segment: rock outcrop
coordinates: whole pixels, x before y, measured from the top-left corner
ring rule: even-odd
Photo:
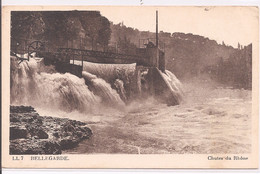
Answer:
[[[72,148],[78,145],[78,143],[84,139],[88,139],[92,135],[92,131],[87,127],[85,123],[79,121],[62,118],[57,118],[48,116],[41,116],[35,111],[33,107],[29,106],[11,106],[10,109],[10,154],[61,154],[63,150]]]

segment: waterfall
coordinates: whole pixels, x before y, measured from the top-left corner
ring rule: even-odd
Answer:
[[[117,65],[97,64],[85,62],[83,66],[84,68],[82,73],[83,79],[69,73],[62,74],[57,72],[53,66],[45,66],[42,58],[32,58],[28,61],[25,60],[19,64],[15,57],[11,57],[11,77],[10,81],[11,89],[11,105],[29,105],[38,108],[47,108],[51,111],[56,111],[56,110],[69,112],[76,111],[84,113],[94,113],[101,110],[101,108],[113,108],[122,110],[126,106],[125,102],[128,100],[131,80],[135,72],[135,64],[125,65]],[[162,73],[163,77],[170,87],[172,92],[180,103],[182,96],[181,83],[171,72],[166,70],[166,73]],[[144,76],[148,72],[143,72]],[[79,62],[75,61],[77,63],[81,63],[79,60]]]
[[[121,99],[119,95],[116,90],[112,89],[111,85],[104,80],[100,78],[99,78],[95,75],[89,73],[85,71],[83,71],[82,75],[86,81],[86,84],[89,84],[91,91],[93,91],[94,94],[98,96],[102,99],[102,103],[105,105],[113,107],[121,107],[125,105],[123,101]]]
[[[173,73],[167,70],[166,69],[165,73],[161,73],[165,81],[168,85],[168,86],[170,89],[172,94],[176,100],[179,105],[182,102],[183,98],[182,84],[181,83]]]
[[[43,66],[41,60],[37,60],[33,58],[30,59],[30,61],[24,61],[18,65],[18,61],[15,60],[15,58],[11,58],[11,104],[16,105],[30,105],[36,107],[45,107],[54,110],[59,109],[57,110],[70,111],[77,110],[81,112],[92,112],[96,109],[98,109],[103,105],[107,103],[117,103],[121,105],[125,104],[121,100],[119,96],[115,91],[111,89],[110,85],[103,80],[96,78],[92,80],[93,83],[91,87],[92,88],[97,90],[94,92],[89,89],[90,88],[86,83],[84,78],[79,78],[69,73],[61,74],[56,72],[54,73],[42,72],[40,66]],[[95,94],[96,91],[99,91],[99,94]]]

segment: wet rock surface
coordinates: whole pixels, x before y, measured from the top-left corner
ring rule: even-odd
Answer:
[[[10,154],[61,154],[63,150],[73,148],[77,146],[80,141],[87,139],[92,135],[92,131],[87,127],[86,123],[74,120],[70,120],[65,118],[57,118],[53,117],[41,116],[37,113],[33,107],[27,106],[10,106]]]

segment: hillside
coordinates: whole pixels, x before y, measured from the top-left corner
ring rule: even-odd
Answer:
[[[238,42],[238,48],[234,48],[225,44],[224,41],[219,45],[216,41],[205,37],[189,33],[187,34],[178,32],[176,33],[169,33],[160,31],[159,36],[159,46],[165,49],[166,63],[166,68],[175,73],[176,76],[182,79],[195,77],[202,74],[208,74],[212,78],[223,83],[229,83],[234,86],[233,83],[241,83],[235,78],[242,78],[241,72],[247,74],[243,78],[243,84],[234,85],[240,87],[250,88],[251,74],[251,65],[252,53],[251,46],[241,46]],[[130,54],[134,54],[133,47],[138,47],[142,46],[142,39],[155,38],[155,33],[147,31],[140,31],[124,25],[122,23],[116,24],[111,23],[110,26],[112,32],[111,35],[110,44],[117,44],[119,52]],[[229,78],[221,77],[221,74],[225,74],[225,76],[230,76]],[[227,73],[219,73],[220,69]],[[239,71],[240,69],[244,69],[244,72]],[[127,46],[132,49],[126,49]],[[226,68],[224,70],[224,63]],[[233,79],[231,82],[228,80]]]

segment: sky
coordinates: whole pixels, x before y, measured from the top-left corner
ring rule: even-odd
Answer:
[[[136,28],[142,31],[148,31],[155,32],[155,16],[156,10],[158,10],[159,16],[159,31],[169,32],[171,33],[176,32],[191,33],[203,36],[215,40],[219,43],[225,42],[227,44],[237,48],[238,42],[242,45],[247,45],[253,42],[258,36],[258,9],[255,7],[188,7],[162,7],[139,7],[135,6],[129,7],[119,6],[117,7],[93,7],[93,9],[99,10],[103,16],[107,17],[111,21],[116,24],[123,22],[128,27]]]

